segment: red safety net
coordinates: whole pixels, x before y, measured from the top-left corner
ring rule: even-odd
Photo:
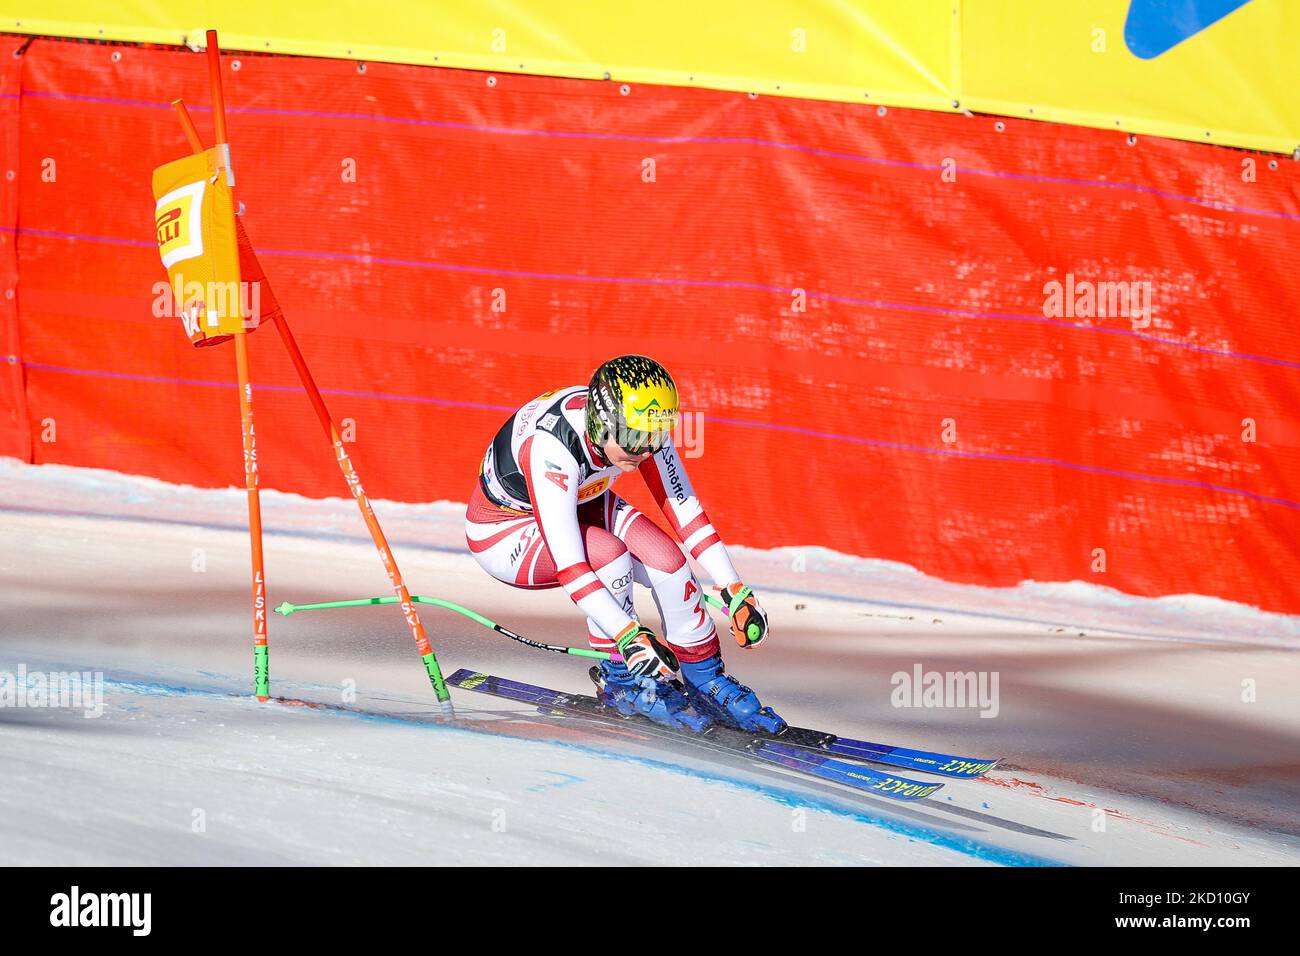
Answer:
[[[1289,311],[1300,297],[1300,169],[1292,160],[1066,126],[680,89],[374,64],[233,54],[224,73],[235,168],[248,233],[337,418],[355,420],[354,458],[372,496],[406,501],[467,500],[486,443],[511,409],[548,388],[585,381],[598,361],[621,352],[647,352],[675,372],[687,408],[704,414],[703,455],[687,465],[725,541],[755,546],[812,545],[908,563],[942,578],[985,584],[1082,579],[1145,595],[1196,592],[1300,613],[1300,331]],[[220,487],[240,482],[241,447],[231,348],[191,349],[175,319],[153,315],[154,285],[165,281],[152,236],[151,169],[188,150],[168,103],[184,95],[207,142],[212,142],[204,61],[196,54],[39,39],[14,58],[23,38],[0,38],[0,144],[4,157],[1,303],[0,453]],[[263,486],[321,497],[345,492],[276,336],[265,330],[250,339]],[[1125,316],[1044,316],[1046,283],[1149,282],[1154,321],[1141,329]],[[618,490],[646,502],[635,478]]]

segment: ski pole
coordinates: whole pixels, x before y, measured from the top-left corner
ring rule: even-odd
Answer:
[[[600,660],[622,660],[621,656],[599,651],[562,645],[548,644],[525,637],[473,610],[448,600],[419,595],[410,595],[411,602],[437,606],[460,614],[510,639],[530,647],[578,657]],[[392,596],[376,597],[295,605],[286,601],[273,610],[286,617],[299,611],[353,607],[397,603],[398,599]],[[724,611],[728,606],[718,598],[706,593],[702,597],[707,604]]]
[[[530,647],[574,656],[600,660],[623,659],[619,656],[600,651],[545,643],[525,637],[464,606],[442,599],[417,595],[410,595],[411,602],[437,606],[460,614],[510,639]],[[275,608],[276,613],[287,616],[298,611],[395,603],[397,598],[390,596],[296,605],[286,602]]]

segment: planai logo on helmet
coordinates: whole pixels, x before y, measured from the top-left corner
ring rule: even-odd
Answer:
[[[679,412],[679,403],[675,381],[662,365],[644,356],[624,355],[603,363],[596,371],[590,383],[587,422],[588,437],[600,447],[608,437],[613,437],[620,446],[630,452],[656,451],[663,446],[676,423]]]

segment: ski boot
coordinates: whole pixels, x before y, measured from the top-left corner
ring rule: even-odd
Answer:
[[[697,733],[703,732],[714,722],[708,717],[692,711],[688,700],[677,687],[670,683],[657,681],[649,677],[637,677],[631,674],[622,662],[603,661],[597,666],[593,666],[589,672],[601,702],[624,716],[641,715],[658,724],[672,728]]]
[[[774,735],[782,733],[787,727],[786,722],[769,707],[763,706],[752,690],[725,673],[725,667],[720,653],[715,653],[712,657],[698,662],[681,662],[680,668],[686,687],[687,698],[695,710],[727,726]]]

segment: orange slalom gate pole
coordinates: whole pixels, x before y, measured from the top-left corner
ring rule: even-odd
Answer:
[[[252,582],[252,601],[254,629],[255,695],[259,701],[266,702],[269,697],[269,652],[266,610],[267,606],[263,557],[262,527],[252,398],[246,333],[235,334],[234,341],[239,386],[245,479],[248,501]]]
[[[251,381],[246,330],[240,330],[234,337],[240,406],[245,480],[248,503],[252,581],[251,586],[253,618],[255,695],[262,703],[269,699],[269,655],[261,515]],[[213,107],[217,146],[224,148],[226,164],[230,163],[220,68],[220,53],[215,29],[207,32],[207,59]]]
[[[434,652],[389,544],[347,452],[340,431],[332,417],[282,311],[275,319],[277,329],[320,423],[334,451],[336,461],[357,504],[387,573],[436,695],[445,712],[452,714],[450,696]],[[195,152],[202,151],[202,141],[181,99],[172,103],[191,148]]]

